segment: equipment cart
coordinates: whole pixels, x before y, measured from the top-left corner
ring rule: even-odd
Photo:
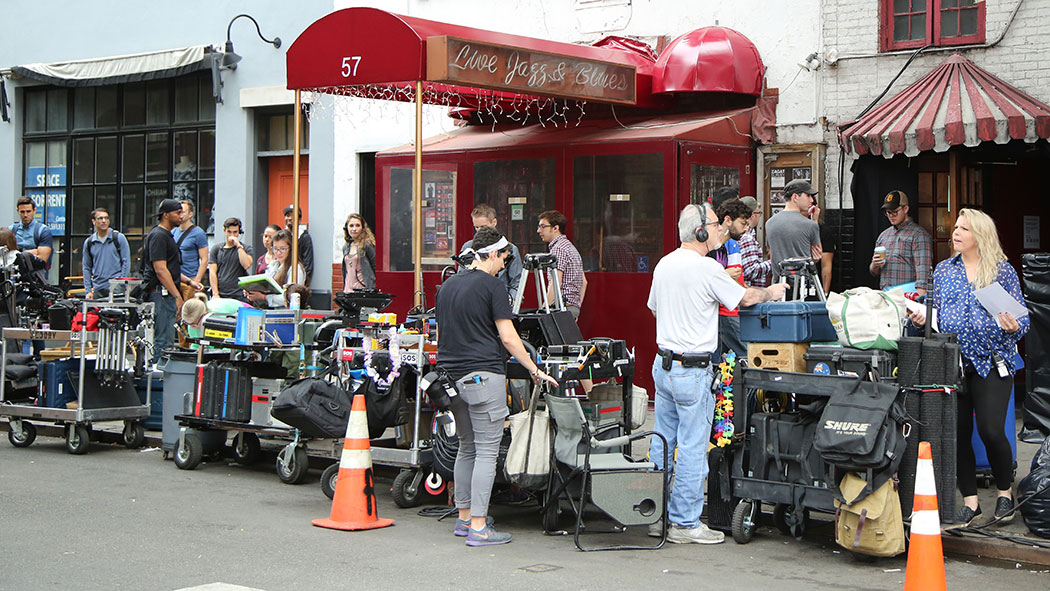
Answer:
[[[48,421],[65,426],[67,451],[72,454],[87,453],[93,422],[124,420],[123,440],[126,446],[133,449],[141,446],[145,437],[142,421],[150,414],[152,379],[147,380],[147,399],[144,405],[140,400],[131,379],[136,370],[128,364],[128,351],[135,351],[136,366],[141,369],[147,359],[148,343],[153,321],[153,303],[139,304],[127,302],[84,302],[82,309],[83,318],[87,318],[89,309],[99,309],[100,322],[98,331],[45,330],[18,328],[4,328],[0,340],[0,373],[6,369],[8,341],[33,340],[60,341],[70,343],[72,358],[79,361],[76,376],[70,376],[76,391],[76,408],[48,408],[42,381],[36,400],[9,400],[4,383],[0,381],[0,417],[9,418],[9,441],[16,447],[28,447],[36,438],[36,429],[32,421]],[[86,353],[88,343],[98,343],[98,352],[91,360]]]
[[[743,445],[732,448],[730,475],[732,497],[739,500],[733,509],[731,521],[732,536],[737,543],[745,544],[751,540],[758,521],[762,503],[774,503],[773,522],[782,533],[802,537],[810,510],[834,514],[833,495],[826,483],[828,469],[813,446],[813,427],[819,418],[822,402],[837,392],[851,389],[857,381],[856,377],[808,374],[744,368],[741,391],[747,394],[748,404],[737,405],[734,420],[738,433],[746,433]],[[787,407],[793,412],[773,413],[748,413],[758,390],[764,390],[768,396],[774,393],[783,393],[789,401]]]

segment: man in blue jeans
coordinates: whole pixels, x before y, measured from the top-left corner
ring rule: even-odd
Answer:
[[[170,347],[174,340],[174,325],[183,303],[177,281],[181,274],[181,261],[180,252],[172,235],[172,230],[182,222],[182,207],[179,202],[173,199],[165,199],[160,204],[158,210],[158,225],[153,228],[144,240],[143,252],[144,266],[143,280],[148,300],[155,304],[154,315],[155,319],[153,360],[159,360],[164,349]]]
[[[714,396],[712,392],[711,356],[718,346],[718,304],[733,309],[783,297],[786,285],[780,284],[765,288],[746,288],[734,280],[721,265],[706,254],[720,246],[719,222],[710,204],[688,205],[682,212],[678,225],[681,247],[662,258],[654,271],[648,306],[656,318],[658,354],[654,361],[652,373],[656,389],[654,430],[666,438],[670,457],[677,445],[668,515],[671,524],[666,540],[673,543],[717,544],[724,541],[724,534],[709,529],[699,521],[703,505],[702,487],[708,471],[707,451],[714,408]],[[654,436],[651,440],[650,457],[662,468],[663,442]],[[648,531],[655,538],[663,534],[658,523]]]

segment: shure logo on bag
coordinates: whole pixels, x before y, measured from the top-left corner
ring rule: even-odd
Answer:
[[[872,423],[860,423],[829,420],[825,420],[824,429],[833,431],[838,434],[851,435],[863,434],[867,432]]]

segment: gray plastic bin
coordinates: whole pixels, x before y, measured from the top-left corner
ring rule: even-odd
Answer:
[[[164,351],[167,357],[158,363],[158,369],[164,372],[163,391],[162,448],[166,452],[172,452],[179,436],[180,425],[175,419],[175,415],[190,414],[196,382],[197,352],[169,349]],[[221,430],[198,431],[206,454],[220,449],[225,445],[227,433]],[[205,353],[204,362],[217,358],[228,358],[228,353],[224,353],[219,357]]]

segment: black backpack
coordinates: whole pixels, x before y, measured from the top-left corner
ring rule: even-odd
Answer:
[[[907,434],[906,415],[897,386],[878,382],[866,382],[859,379],[851,389],[833,395],[823,410],[814,440],[814,446],[820,453],[824,461],[832,466],[833,470],[828,479],[829,486],[835,487],[841,478],[833,472],[867,472],[868,493],[877,489],[895,473],[904,455]],[[837,497],[842,495],[836,490]]]

